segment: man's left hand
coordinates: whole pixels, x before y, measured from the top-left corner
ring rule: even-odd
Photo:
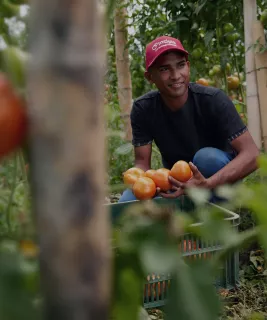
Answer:
[[[170,193],[166,193],[161,191],[160,190],[159,195],[165,198],[177,198],[183,194],[185,193],[186,189],[192,187],[205,188],[209,188],[207,179],[202,175],[198,169],[194,164],[190,162],[189,165],[193,174],[193,176],[186,182],[181,182],[177,180],[170,176],[169,180],[172,185],[172,190],[174,190],[174,192]]]

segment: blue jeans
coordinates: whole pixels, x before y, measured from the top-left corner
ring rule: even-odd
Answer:
[[[228,153],[216,148],[206,147],[199,150],[195,155],[193,159],[193,163],[197,166],[198,169],[205,178],[208,178],[217,172],[230,162],[235,156],[233,153]],[[131,189],[126,189],[123,193],[118,202],[123,202],[137,200],[133,193]],[[216,201],[215,197],[211,201],[217,202]]]

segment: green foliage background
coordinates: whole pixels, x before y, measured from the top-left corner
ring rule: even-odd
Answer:
[[[172,271],[174,282],[173,300],[171,300],[167,319],[213,320],[221,310],[221,303],[212,286],[211,275],[217,271],[224,256],[228,253],[256,241],[261,248],[267,249],[266,190],[267,160],[262,156],[260,171],[245,179],[243,184],[236,189],[227,188],[220,190],[230,198],[227,207],[241,214],[240,234],[236,232],[223,222],[217,210],[203,210],[207,194],[191,193],[197,207],[196,214],[207,226],[193,231],[207,240],[216,239],[223,243],[225,250],[219,254],[213,263],[198,263],[189,267],[183,263],[183,259],[177,251],[177,239],[181,234],[180,225],[183,232],[191,232],[191,218],[178,210],[174,220],[167,220],[179,229],[170,236],[170,225],[160,218],[162,212],[154,207],[132,211],[121,221],[120,229],[114,231],[114,242],[119,248],[120,257],[116,262],[113,298],[113,314],[116,319],[136,319],[140,302],[141,289],[145,275],[159,264],[164,272]],[[130,54],[133,95],[134,99],[153,88],[144,80],[144,54],[146,44],[156,37],[164,34],[180,38],[186,49],[190,52],[191,72],[191,80],[195,81],[201,77],[208,79],[211,85],[219,87],[232,97],[238,111],[246,115],[246,84],[245,80],[243,1],[217,0],[186,1],[180,0],[139,1],[128,1],[129,23],[128,45]],[[41,316],[42,300],[39,284],[39,275],[35,243],[35,233],[31,216],[31,203],[28,180],[27,158],[19,151],[0,162],[0,302],[0,319],[37,319]],[[107,132],[108,183],[112,190],[121,191],[122,172],[133,166],[133,150],[131,143],[125,142],[117,92],[117,80],[113,25],[111,25],[108,40],[106,83],[110,86],[105,93],[108,102],[105,107]],[[21,0],[3,0],[0,4],[0,34],[7,48],[1,48],[0,57],[0,70],[7,73],[19,90],[23,91],[25,84],[23,80],[24,64],[27,58],[28,15],[21,17]],[[227,90],[227,76],[234,74],[240,78],[240,84],[237,90]],[[153,145],[152,168],[158,168],[162,165],[158,149]],[[253,263],[252,271],[264,278],[264,263],[260,273],[258,268],[260,259],[250,258]],[[260,20],[267,7],[267,1],[258,1],[258,17]],[[147,212],[158,212],[157,218],[148,215]],[[29,239],[27,246],[20,240]],[[22,28],[21,32],[16,32],[20,23]],[[150,259],[143,259],[145,251]],[[173,260],[173,264],[161,263]],[[16,300],[16,309],[12,306]],[[265,262],[265,252],[262,257]]]

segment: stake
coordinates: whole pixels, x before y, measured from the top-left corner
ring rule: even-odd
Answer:
[[[42,285],[45,298],[45,319],[106,320],[108,316],[110,283],[110,248],[109,217],[104,206],[104,180],[105,166],[103,97],[105,53],[104,20],[99,8],[99,0],[45,0],[37,0],[32,3],[30,34],[30,51],[32,58],[30,62],[28,83],[30,128],[30,151],[31,183],[33,199],[33,208],[37,223],[40,248],[40,262]]]

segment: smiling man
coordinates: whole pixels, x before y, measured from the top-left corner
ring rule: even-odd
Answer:
[[[190,83],[190,64],[188,60],[188,53],[183,47],[179,40],[168,36],[162,36],[149,43],[146,48],[146,69],[145,76],[148,81],[156,86],[158,90],[150,92],[135,100],[131,112],[131,121],[133,136],[133,143],[135,151],[135,166],[147,171],[151,165],[152,144],[154,140],[160,151],[164,168],[170,169],[177,160],[189,161],[193,176],[187,183],[182,183],[174,179],[170,178],[173,189],[172,193],[159,192],[161,196],[168,198],[178,197],[185,192],[188,187],[195,186],[207,188],[212,190],[220,185],[235,183],[257,169],[257,158],[259,151],[252,138],[246,126],[242,121],[233,103],[223,91],[217,88],[207,87],[194,83]],[[118,202],[136,200],[131,190],[127,188]]]

